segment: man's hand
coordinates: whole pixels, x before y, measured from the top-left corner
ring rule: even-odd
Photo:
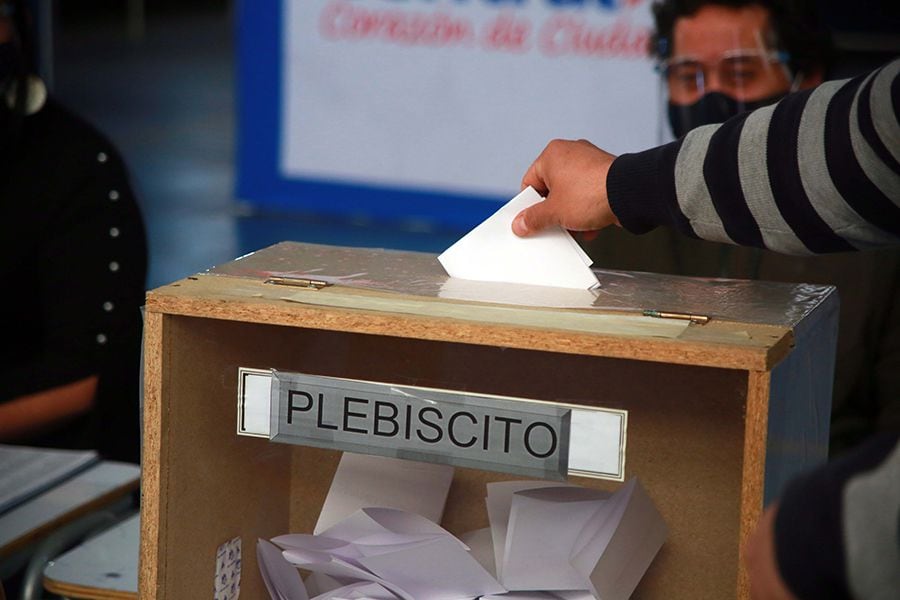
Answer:
[[[749,576],[750,596],[753,600],[796,600],[795,596],[789,590],[778,569],[775,546],[775,517],[777,513],[777,504],[773,503],[764,512],[759,521],[755,530],[750,536],[745,544],[743,558]]]
[[[512,227],[516,235],[527,236],[552,225],[559,225],[570,231],[593,232],[619,222],[609,208],[606,187],[607,173],[615,157],[585,140],[552,140],[529,168],[522,180],[522,190],[530,185],[547,199],[524,210],[514,219]]]

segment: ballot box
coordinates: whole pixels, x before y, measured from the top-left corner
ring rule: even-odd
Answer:
[[[486,526],[485,485],[500,480],[549,477],[610,491],[637,477],[665,521],[669,535],[635,591],[635,598],[749,598],[739,552],[766,505],[793,475],[826,459],[838,309],[837,291],[830,286],[690,278],[631,272],[598,271],[599,288],[592,290],[547,289],[541,286],[481,283],[448,278],[433,254],[282,242],[149,292],[145,307],[142,490],[139,585],[141,598],[208,598],[225,548],[243,547],[239,583],[242,597],[267,598],[256,562],[255,541],[289,532],[312,533],[343,450],[454,464],[455,469],[441,524],[455,535]],[[243,414],[248,376],[332,378],[388,393],[411,388],[435,389],[467,407],[465,418],[430,417],[454,443],[442,446],[400,421],[403,412],[381,413],[381,429],[367,401],[345,397],[342,416],[318,414],[319,426],[327,421],[335,439],[304,440],[278,428],[278,417]],[[561,424],[549,447],[538,426],[504,416],[520,402]],[[312,417],[325,396],[308,394],[288,410]],[[594,416],[614,419],[616,426],[593,429]]]

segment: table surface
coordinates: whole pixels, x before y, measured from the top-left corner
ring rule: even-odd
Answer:
[[[113,599],[137,599],[140,522],[139,514],[134,514],[108,530],[78,546],[50,562],[44,570],[44,586],[47,591],[72,598]]]
[[[138,488],[140,481],[140,467],[134,464],[111,461],[103,461],[5,513],[0,518],[0,558],[11,554],[48,534],[59,527],[83,515],[106,506]]]

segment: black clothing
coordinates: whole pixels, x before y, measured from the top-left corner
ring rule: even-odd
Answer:
[[[0,143],[6,151],[0,169],[0,314],[5,340],[0,350],[0,402],[98,374],[98,390],[93,413],[41,439],[23,441],[30,445],[96,448],[107,458],[139,462],[139,390],[140,352],[147,259],[145,225],[121,157],[109,141],[93,127],[49,98],[37,113],[23,117],[21,133],[15,141],[0,130]]]

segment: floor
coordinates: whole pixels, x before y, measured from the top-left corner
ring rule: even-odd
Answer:
[[[229,2],[209,2],[188,8],[170,2],[165,10],[147,11],[141,32],[130,30],[124,10],[110,10],[101,18],[57,19],[52,87],[62,102],[92,122],[119,147],[129,167],[147,222],[150,262],[147,286],[149,290],[282,240],[440,252],[465,232],[410,231],[389,226],[336,221],[310,215],[260,213],[234,194],[235,104],[234,22]]]

